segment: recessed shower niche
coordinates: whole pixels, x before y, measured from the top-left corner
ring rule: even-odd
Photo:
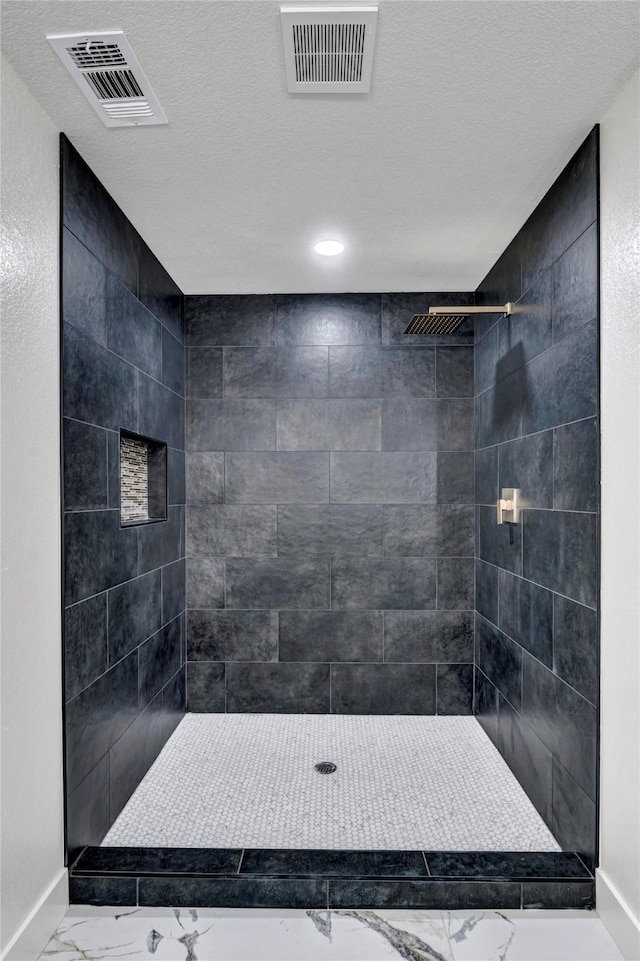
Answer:
[[[167,520],[167,447],[165,443],[120,430],[120,505],[121,527]]]

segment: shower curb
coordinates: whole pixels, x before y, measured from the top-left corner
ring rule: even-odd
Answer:
[[[595,879],[578,854],[571,852],[461,852],[226,849],[86,847],[70,870],[70,900],[72,904],[151,907],[164,906],[194,907],[316,909],[379,908],[403,908],[433,910],[546,908],[591,909],[595,904]]]

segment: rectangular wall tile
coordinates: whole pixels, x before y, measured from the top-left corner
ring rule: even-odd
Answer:
[[[514,525],[497,525],[495,507],[480,507],[479,514],[480,523],[479,544],[479,556],[483,561],[520,575],[522,571],[522,524]]]
[[[318,879],[260,878],[223,879],[141,878],[139,884],[139,903],[143,906],[163,906],[169,904],[188,904],[197,907],[236,907],[240,904],[256,908],[326,909],[327,901],[326,881]]]
[[[522,697],[522,652],[519,646],[483,618],[476,617],[476,659],[481,670],[516,710],[520,710]]]
[[[474,678],[474,667],[472,662],[465,664],[437,664],[436,713],[439,715],[469,715],[473,713]]]
[[[276,504],[281,503],[316,503],[329,501],[329,454],[324,452],[278,452],[274,453],[231,453],[225,455],[225,500],[230,503]]]
[[[223,399],[192,399],[187,406],[186,447],[189,451],[252,451],[275,450],[276,432],[276,410],[274,401]]]
[[[277,508],[273,506],[224,505],[191,506],[187,507],[187,556],[192,557],[204,555],[233,556],[239,557],[244,556],[276,555],[277,546]]]
[[[225,607],[225,563],[223,558],[199,557],[187,559],[187,607],[201,609],[219,609]]]
[[[187,711],[194,713],[224,713],[226,709],[225,676],[225,664],[217,662],[197,662],[189,661],[187,665]]]
[[[523,401],[523,395],[527,388],[523,371],[518,370],[498,382],[476,398],[475,417],[475,439],[477,448],[484,448],[513,439],[524,433],[533,432],[528,429],[523,430],[523,411],[528,409],[528,397]]]
[[[109,665],[113,664],[159,630],[162,624],[161,572],[158,570],[127,582],[113,589],[108,592],[109,649]]]
[[[551,753],[526,722],[505,699],[501,699],[499,711],[499,736],[498,747],[505,760],[547,825],[552,827],[552,774],[553,758]]]
[[[384,659],[388,662],[469,662],[473,660],[474,641],[473,612],[451,611],[384,611]]]
[[[183,450],[179,450],[169,447],[167,450],[167,477],[168,499],[169,505],[182,505],[186,503],[185,455]]]
[[[181,397],[161,384],[141,373],[139,373],[139,404],[140,408],[139,425],[140,433],[165,442],[170,446],[179,449],[184,448],[184,403]]]
[[[500,696],[497,689],[482,672],[478,665],[476,657],[475,672],[474,713],[482,727],[497,748],[499,741],[499,702]]]
[[[434,608],[436,604],[436,573],[434,560],[406,558],[398,559],[376,559],[343,557],[333,560],[331,570],[331,606],[337,610],[398,609],[423,609]]]
[[[553,671],[593,704],[597,704],[599,671],[597,615],[595,611],[555,594],[553,600]]]
[[[471,399],[447,400],[398,399],[384,401],[382,408],[382,447],[386,450],[473,450],[473,403]]]
[[[243,348],[227,347],[224,352],[224,392],[226,397],[279,399],[288,398],[325,398],[329,396],[328,380],[329,374],[329,349],[325,347],[273,347]]]
[[[187,345],[192,346],[267,346],[275,343],[275,321],[274,300],[271,295],[241,295],[231,296],[209,295],[186,296],[184,308]]]
[[[167,623],[179,615],[186,608],[186,565],[183,559],[162,568],[162,617],[163,623]]]
[[[185,352],[182,343],[164,327],[162,334],[162,380],[163,384],[181,396],[185,396]]]
[[[437,457],[436,452],[406,451],[392,452],[364,453],[331,453],[331,500],[338,503],[436,503]]]
[[[575,851],[582,856],[591,871],[595,868],[597,836],[597,808],[594,800],[586,794],[562,765],[554,760],[553,767],[553,788],[552,831],[564,849]]]
[[[178,505],[168,508],[168,517],[166,521],[143,525],[139,529],[139,573],[143,573],[174,562],[183,556],[183,543],[184,509]]]
[[[99,428],[64,418],[63,423],[64,467],[64,509],[67,511],[105,508],[109,506],[108,493],[107,432]]]
[[[598,446],[599,442],[597,422],[595,418],[581,421],[553,430],[553,508],[561,510],[590,511],[594,512],[598,510],[599,480]]]
[[[472,504],[474,500],[474,452],[437,452],[437,504]]]
[[[62,231],[62,266],[61,299],[62,315],[65,322],[81,330],[99,344],[106,347],[106,312],[105,289],[107,273],[103,265],[65,226]]]
[[[228,608],[245,609],[327,609],[330,605],[329,563],[327,559],[277,558],[234,558],[226,560],[226,604]]]
[[[223,503],[224,498],[224,460],[225,456],[223,452],[189,452],[185,455],[187,500],[190,505]]]
[[[503,444],[498,448],[499,466],[498,489],[501,495],[502,488],[519,488],[522,507],[553,508],[553,438],[551,430],[525,437]]]
[[[555,511],[527,511],[524,516],[523,527],[523,572],[525,577],[588,606],[595,607],[597,600],[597,526],[596,515]]]
[[[250,663],[230,662],[227,666],[226,693],[227,701],[227,711],[231,713],[329,713],[329,664],[273,663]]]
[[[109,753],[110,783],[109,798],[110,818],[113,823],[159,754],[164,742],[164,720],[162,712],[162,696],[160,693],[137,717],[111,749]]]
[[[499,570],[499,612],[498,625],[503,632],[507,634],[538,659],[550,667],[552,663],[553,639],[553,595],[548,591],[531,582],[515,576],[506,571]]]
[[[356,664],[332,663],[331,668],[331,711],[336,714],[389,715],[435,714],[435,664]]]
[[[472,556],[474,547],[474,528],[473,507],[400,506],[391,505],[384,508],[384,553],[388,556]]]
[[[64,615],[65,696],[67,700],[75,696],[92,682],[107,669],[107,593],[102,593],[67,608]]]
[[[278,555],[309,554],[336,555],[353,554],[361,556],[382,556],[382,531],[383,523],[382,512],[378,506],[360,505],[280,505],[277,510]]]
[[[373,400],[350,400],[281,400],[277,406],[277,449],[282,450],[379,450],[381,445],[380,436],[380,402]]]
[[[187,656],[190,661],[200,660],[207,661],[270,661],[278,659],[278,614],[270,611],[227,611],[193,610],[188,613],[187,622]]]
[[[65,416],[91,424],[115,430],[122,428],[137,431],[138,424],[137,372],[135,368],[70,325],[65,325],[63,333],[63,411]]]
[[[137,574],[138,534],[136,528],[120,529],[119,511],[109,510],[65,514],[64,524],[65,604],[71,604],[132,578]]]
[[[142,241],[138,250],[138,296],[145,305],[160,321],[167,330],[183,344],[184,340],[183,299],[181,290],[151,250]]]
[[[71,863],[75,860],[86,845],[99,845],[111,825],[109,809],[109,758],[106,754],[87,776],[66,799],[67,847]]]
[[[141,645],[138,652],[139,664],[139,698],[141,708],[149,703],[179,669],[182,658],[181,618],[177,617]]]
[[[188,347],[186,351],[186,363],[187,379],[186,390],[188,399],[214,399],[223,397],[223,349],[219,347]]]
[[[374,294],[304,294],[276,298],[277,345],[362,345],[380,343],[380,295]]]
[[[475,577],[475,608],[480,615],[498,626],[498,581],[499,569],[480,560],[476,560]]]
[[[383,614],[379,611],[353,612],[280,611],[279,616],[279,660],[284,661],[303,662],[307,661],[330,662],[343,661],[352,662],[363,661],[368,662],[383,661]]]
[[[497,378],[505,377],[522,367],[552,345],[552,295],[551,274],[548,269],[534,276],[531,284],[514,306],[513,312],[510,316],[500,318],[497,327],[498,337],[497,348],[498,352],[497,371]]]
[[[475,567],[473,558],[443,557],[437,559],[437,608],[447,610],[473,610],[475,597],[474,586]]]
[[[470,346],[466,347],[439,347],[436,351],[437,366],[436,381],[436,395],[440,398],[474,397],[474,349]]]
[[[553,289],[553,338],[556,343],[569,333],[586,323],[596,319],[598,311],[598,232],[596,222],[592,224],[559,258],[553,265],[551,269]]]
[[[110,273],[106,281],[106,317],[107,347],[133,365],[157,380],[162,379],[162,328],[159,322],[133,294]]]

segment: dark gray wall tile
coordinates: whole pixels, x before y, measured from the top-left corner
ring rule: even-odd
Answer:
[[[477,305],[501,305],[517,301],[521,293],[521,262],[522,240],[519,233],[505,250],[483,280],[476,291],[475,297]],[[476,339],[480,338],[495,321],[494,315],[480,315],[476,320]]]
[[[351,345],[380,343],[380,295],[374,294],[311,294],[291,295],[276,298],[277,345]]]
[[[183,663],[180,669],[163,688],[162,695],[162,706],[164,721],[164,740],[170,737],[186,712],[186,667]]]
[[[547,825],[552,827],[552,754],[523,719],[504,698],[500,701],[499,720],[499,738],[498,747],[505,760]]]
[[[251,451],[274,450],[276,435],[276,416],[275,403],[271,401],[243,400],[217,400],[195,399],[187,404],[186,446],[187,450],[220,451]]]
[[[472,663],[465,664],[437,664],[437,686],[436,711],[438,715],[471,715],[473,711],[474,677],[474,667]]]
[[[436,503],[436,491],[437,456],[435,452],[409,451],[360,453],[331,453],[331,501],[341,503]]]
[[[162,378],[162,329],[159,322],[131,292],[112,275],[108,273],[106,283],[106,317],[107,345],[109,349],[157,380]]]
[[[564,849],[575,851],[583,857],[588,867],[593,870],[595,866],[597,835],[597,810],[595,802],[585,793],[570,774],[555,760],[553,766],[553,790],[552,829],[555,836]]]
[[[167,475],[168,501],[169,505],[182,505],[186,503],[186,499],[185,456],[184,451],[168,447],[167,452]]]
[[[222,661],[272,661],[278,659],[278,614],[270,611],[227,611],[193,610],[188,613],[187,622],[187,660]]]
[[[119,511],[110,510],[106,511],[88,511],[66,514],[64,520],[65,605],[69,605],[130,579],[137,575],[138,538],[136,528],[120,529]]]
[[[87,336],[69,325],[65,325],[63,336],[63,410],[65,416],[96,425],[116,430],[123,428],[136,431],[138,426],[137,372],[133,367]]]
[[[137,717],[111,749],[109,753],[110,781],[109,798],[110,818],[113,823],[159,754],[164,742],[164,720],[162,710],[162,696],[160,693]]]
[[[551,297],[551,276],[549,271],[544,271],[533,279],[532,284],[514,306],[512,315],[501,318],[497,326],[498,335],[497,350],[497,366],[496,379],[503,378],[518,369],[551,346],[552,340]]]
[[[225,607],[225,579],[224,560],[219,558],[201,557],[187,560],[187,608],[212,609],[219,609]]]
[[[225,713],[225,664],[213,662],[187,662],[187,708],[190,713]]]
[[[140,407],[139,430],[141,434],[163,441],[169,446],[179,449],[184,448],[184,403],[182,398],[156,381],[141,373],[139,373],[139,403]]]
[[[223,349],[219,347],[188,347],[186,351],[187,382],[186,391],[188,398],[211,399],[221,398],[223,394]]]
[[[230,503],[274,504],[281,503],[308,503],[329,502],[329,454],[322,452],[278,452],[274,453],[231,453],[225,455],[225,500]]]
[[[595,883],[590,880],[587,881],[551,882],[523,882],[523,909],[585,909],[590,910],[595,907]]]
[[[475,570],[475,609],[486,619],[497,625],[498,621],[498,579],[499,569],[478,559],[477,558]]]
[[[71,904],[106,906],[135,906],[137,902],[137,879],[122,877],[77,877],[72,875],[69,879],[69,896]]]
[[[107,465],[108,487],[108,507],[120,510],[120,436],[119,432],[111,431],[107,431]],[[66,459],[66,450],[63,455]]]
[[[435,664],[357,664],[333,663],[331,667],[331,710],[333,714],[392,715],[423,715],[436,713],[435,694]]]
[[[437,561],[437,608],[448,610],[473,610],[475,595],[474,558],[440,557]]]
[[[564,680],[593,704],[597,704],[599,671],[598,654],[598,638],[597,615],[595,611],[555,594],[553,600],[553,670]]]
[[[441,398],[464,397],[474,397],[474,348],[470,347],[439,347],[436,351],[436,395]]]
[[[138,256],[140,238],[120,209],[69,141],[65,137],[62,141],[62,223],[111,271],[132,291],[137,290]]]
[[[275,344],[275,322],[274,299],[271,295],[241,295],[229,296],[209,295],[185,296],[184,306],[186,335],[186,342],[191,346],[266,346]]]
[[[597,600],[597,528],[596,515],[555,511],[528,511],[524,513],[523,538],[524,576],[557,592],[563,594],[591,607],[595,607]]]
[[[453,507],[388,505],[384,509],[384,553],[388,556],[473,556],[474,546],[474,520],[472,507]]]
[[[447,400],[398,399],[384,401],[382,405],[382,447],[386,450],[457,450],[470,451],[474,449],[473,434],[473,401],[469,399]]]
[[[66,609],[64,619],[65,698],[69,701],[107,669],[107,618],[106,593],[102,593]]]
[[[398,559],[377,559],[343,557],[333,560],[331,568],[331,604],[334,609],[358,610],[375,609],[417,609],[434,608],[436,603],[436,573],[434,560],[406,558]]]
[[[189,506],[187,510],[187,555],[191,557],[202,555],[235,556],[252,556],[273,555],[277,554],[277,506],[226,505]]]
[[[472,612],[452,611],[386,611],[384,615],[384,659],[388,662],[468,662],[473,659],[474,643],[474,633],[473,616]]]
[[[336,880],[329,881],[329,905],[331,909],[363,908],[367,909],[399,907],[432,910],[468,910],[496,908],[502,910],[520,907],[521,895],[521,886],[519,882],[488,881],[476,882],[472,881],[402,880]]]
[[[180,342],[184,343],[183,299],[182,292],[155,255],[145,244],[141,243],[139,247],[138,262],[138,296],[145,305]]]
[[[591,798],[595,798],[596,784],[596,758],[597,712],[593,706],[526,652],[523,658],[523,685],[522,716],[553,754],[554,758],[560,762]]]
[[[494,386],[499,378],[497,369],[498,359],[498,324],[492,314],[494,322],[483,337],[476,342],[474,353],[474,379],[475,393],[480,394]]]
[[[518,645],[482,617],[476,616],[476,660],[481,670],[516,710],[520,710],[522,698],[522,651]]]
[[[597,413],[597,328],[594,322],[588,324],[533,360],[524,370],[523,381],[523,433],[527,434],[593,416]]]
[[[168,520],[141,526],[139,530],[139,573],[144,573],[173,562],[179,559],[184,555],[183,546],[184,508],[177,506],[168,508]]]
[[[185,454],[187,500],[190,505],[217,503],[222,503],[224,498],[224,452],[189,452]]]
[[[474,713],[481,726],[497,748],[499,740],[499,693],[497,689],[480,670],[476,658],[475,673]]]
[[[479,555],[482,560],[517,574],[522,574],[522,524],[515,525],[497,524],[495,508],[481,506],[479,512],[480,522]]]
[[[226,604],[228,608],[245,609],[325,609],[330,607],[329,562],[323,558],[312,559],[292,558],[235,558],[226,560]]]
[[[551,269],[553,288],[553,338],[555,343],[585,323],[596,319],[598,312],[598,235],[597,224],[593,223],[559,258],[553,265]]]
[[[329,349],[325,347],[234,348],[230,347],[224,350],[224,392],[226,397],[279,399],[286,398],[324,398],[329,396]]]
[[[180,560],[172,564],[168,565],[162,569],[162,622],[166,623],[172,620],[184,611],[186,603],[186,564],[184,560]]]
[[[72,792],[80,784],[132,722],[138,713],[138,678],[137,653],[133,653],[121,661],[67,704],[66,711],[66,765],[67,793]]]
[[[518,488],[521,493],[521,507],[549,508],[553,507],[553,439],[551,430],[524,437],[499,446],[499,477],[498,488],[500,493],[503,488]]]
[[[523,410],[527,410],[528,400],[523,402],[523,391],[528,385],[523,371],[519,370],[498,382],[476,398],[475,415],[475,436],[477,448],[483,448],[518,437],[522,432]],[[527,433],[540,428],[531,428]]]
[[[437,504],[472,504],[474,500],[474,454],[470,452],[437,452]]]
[[[598,455],[598,428],[596,419],[588,419],[553,430],[553,507],[560,510],[597,511],[599,490]]]
[[[182,658],[181,618],[177,617],[141,645],[138,652],[139,664],[139,703],[141,708],[149,703],[179,669]]]
[[[109,809],[109,757],[105,756],[70,795],[66,799],[67,848],[71,864],[79,856],[83,848],[88,845],[99,845],[111,825]]]
[[[330,662],[381,661],[383,657],[383,615],[380,611],[350,612],[281,611],[279,615],[279,660],[284,661],[309,661]]]
[[[161,572],[158,570],[132,580],[113,589],[108,592],[109,644],[109,665],[113,664],[136,647],[143,641],[160,629],[162,622]]]
[[[329,713],[329,665],[308,663],[250,663],[232,662],[227,665],[226,689],[227,693],[227,711],[231,713]]]
[[[67,511],[105,508],[109,506],[108,497],[107,431],[65,418],[63,422],[64,478],[64,507]]]
[[[105,288],[107,274],[105,268],[81,242],[65,227],[62,233],[62,280],[61,284],[62,314],[65,322],[81,330],[100,344],[106,346],[106,321]]]
[[[198,907],[236,907],[240,904],[258,908],[326,909],[327,901],[326,881],[317,879],[245,878],[237,879],[141,878],[139,884],[139,904],[147,906],[160,906],[170,904],[189,904]]]
[[[412,346],[430,346],[454,344],[473,344],[473,318],[468,318],[452,335],[405,335],[405,331],[414,313],[425,313],[430,306],[465,306],[474,304],[474,293],[446,292],[430,292],[412,293],[388,293],[382,295],[382,344],[397,344],[405,347]]]
[[[277,449],[282,450],[380,450],[381,422],[380,402],[373,400],[281,400],[277,406]]]
[[[185,393],[185,351],[182,343],[164,327],[162,334],[162,382],[169,388],[184,397]]]
[[[342,347],[330,347],[329,352],[329,388],[331,397],[345,398],[354,397],[375,398],[384,396],[383,377],[383,350],[378,346],[346,346]]]
[[[378,506],[360,505],[279,505],[277,510],[278,555],[305,554],[316,554],[331,555],[354,554],[361,556],[382,556],[383,513]]]
[[[553,634],[553,596],[551,592],[531,582],[515,576],[506,571],[499,570],[499,614],[498,625],[503,632],[507,634],[532,654],[548,666],[552,666]]]

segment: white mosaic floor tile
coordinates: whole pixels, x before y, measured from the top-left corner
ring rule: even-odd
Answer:
[[[102,842],[108,846],[140,846],[463,850],[559,851],[558,845],[495,747],[473,717],[207,714],[187,714]],[[317,774],[313,765],[326,759],[338,765],[334,774]]]

